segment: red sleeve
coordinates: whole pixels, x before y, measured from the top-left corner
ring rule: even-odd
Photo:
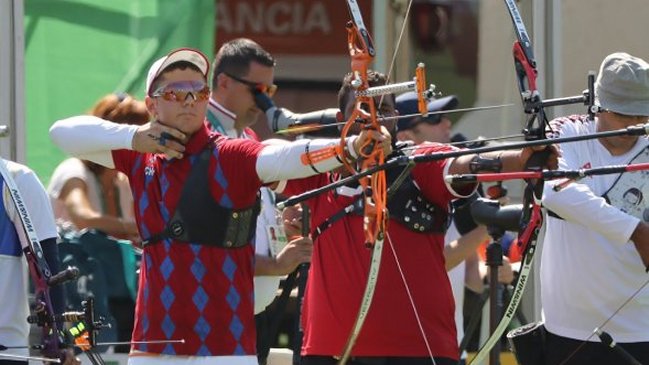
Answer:
[[[247,204],[250,196],[251,191],[256,192],[263,185],[256,171],[256,163],[259,155],[264,146],[260,143],[256,141],[243,139],[225,139],[218,143],[218,159],[219,167],[230,182],[233,194],[238,195],[239,198],[231,197],[234,199]]]
[[[315,175],[310,177],[299,179],[289,180],[286,185],[286,186],[280,194],[286,197],[297,195],[326,185],[330,182],[330,174],[325,173],[323,174]]]
[[[444,180],[444,173],[448,164],[451,159],[444,159],[428,162],[418,163],[412,171],[412,176],[419,187],[422,193],[427,200],[441,206],[446,206],[452,200],[456,198]],[[416,150],[415,154],[426,154],[457,151],[458,148],[448,145],[434,143],[436,144],[427,144]]]
[[[111,151],[112,156],[115,167],[115,169],[129,176],[131,175],[133,164],[139,152],[134,151],[125,149],[115,150]]]

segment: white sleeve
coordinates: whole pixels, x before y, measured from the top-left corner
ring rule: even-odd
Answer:
[[[343,165],[336,157],[329,158],[313,164],[304,164],[301,160],[302,155],[307,152],[311,152],[337,145],[341,142],[336,139],[315,139],[313,140],[300,140],[290,143],[266,145],[261,151],[257,159],[256,166],[256,170],[259,177],[262,182],[267,183],[293,179],[297,179],[306,177],[329,171]],[[357,137],[353,136],[347,139],[347,149],[353,157],[356,157],[353,147],[353,144]]]
[[[604,198],[595,195],[586,185],[578,183],[572,183],[557,192],[553,190],[554,183],[545,183],[543,195],[543,205],[567,221],[582,225],[600,234],[613,242],[624,243],[628,242],[633,232],[639,223],[639,219],[627,214],[608,204]]]
[[[579,224],[597,232],[613,242],[627,243],[640,220],[607,203],[605,199],[593,193],[587,185],[573,182],[565,186],[559,191],[554,191],[554,186],[565,181],[561,179],[545,182],[542,201],[544,206],[567,221]],[[581,142],[565,143],[560,145],[559,170],[579,169],[578,154],[578,149]],[[568,124],[562,126],[561,137],[579,134],[574,125]]]
[[[139,126],[113,123],[94,116],[76,116],[55,122],[50,129],[49,133],[52,140],[57,146],[70,155],[97,163],[110,168],[114,168],[114,164],[112,158],[111,150],[126,149],[131,149],[133,137]]]
[[[19,191],[20,196],[24,202],[26,208],[39,241],[57,237],[57,231],[54,216],[49,197],[46,192],[42,184],[34,172],[26,167],[7,160],[7,168],[10,172]],[[26,239],[21,219],[18,215],[12,198],[9,192],[6,184],[3,184],[3,190],[5,206],[8,215],[11,219],[22,241]]]

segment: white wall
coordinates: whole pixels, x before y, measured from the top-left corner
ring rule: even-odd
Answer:
[[[24,89],[24,47],[23,14],[23,0],[0,0],[0,156],[20,162],[25,162]],[[8,133],[1,133],[8,127]]]

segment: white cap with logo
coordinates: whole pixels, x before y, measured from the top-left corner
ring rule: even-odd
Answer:
[[[180,48],[178,49],[174,49],[165,56],[159,59],[151,66],[147,75],[145,92],[147,96],[151,96],[152,91],[151,87],[156,78],[169,66],[178,62],[188,62],[196,66],[207,79],[209,71],[209,63],[207,57],[201,52],[195,49],[189,48]]]

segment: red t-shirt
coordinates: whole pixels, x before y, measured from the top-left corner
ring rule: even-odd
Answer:
[[[254,248],[252,244],[233,249],[224,249],[212,246],[189,244],[167,240],[144,248],[140,273],[133,341],[185,339],[185,344],[135,345],[136,350],[156,353],[203,356],[238,355],[252,355],[256,354],[253,300]],[[165,223],[172,217],[180,197],[184,182],[190,171],[192,164],[216,134],[205,127],[194,134],[186,146],[185,157],[179,160],[167,160],[160,154],[143,154],[127,150],[113,151],[113,159],[117,169],[128,175],[133,193],[136,217],[141,236],[146,238],[163,231]],[[216,202],[225,207],[239,209],[251,206],[261,185],[255,167],[257,157],[262,147],[259,143],[248,140],[223,139],[212,153],[208,171],[210,191]]]
[[[423,234],[413,232],[394,220],[389,221],[375,294],[363,327],[352,352],[356,356],[410,356],[425,357],[429,355],[391,248],[392,243],[412,296],[434,356],[458,359],[458,349],[454,319],[454,300],[445,268],[443,252],[444,238],[443,234]],[[305,296],[302,320],[305,335],[302,350],[302,355],[340,355],[343,349],[356,317],[367,280],[371,254],[371,250],[364,246],[362,217],[351,214],[336,222],[319,236],[315,243]],[[445,208],[454,197],[443,181],[444,170],[448,160],[418,164],[411,172],[425,199]],[[311,211],[311,227],[317,227],[326,219],[351,203],[354,199],[330,192],[307,201]],[[293,195],[325,185],[331,180],[327,174],[288,182],[285,195]],[[417,152],[449,151],[453,148],[443,145],[428,145]]]

